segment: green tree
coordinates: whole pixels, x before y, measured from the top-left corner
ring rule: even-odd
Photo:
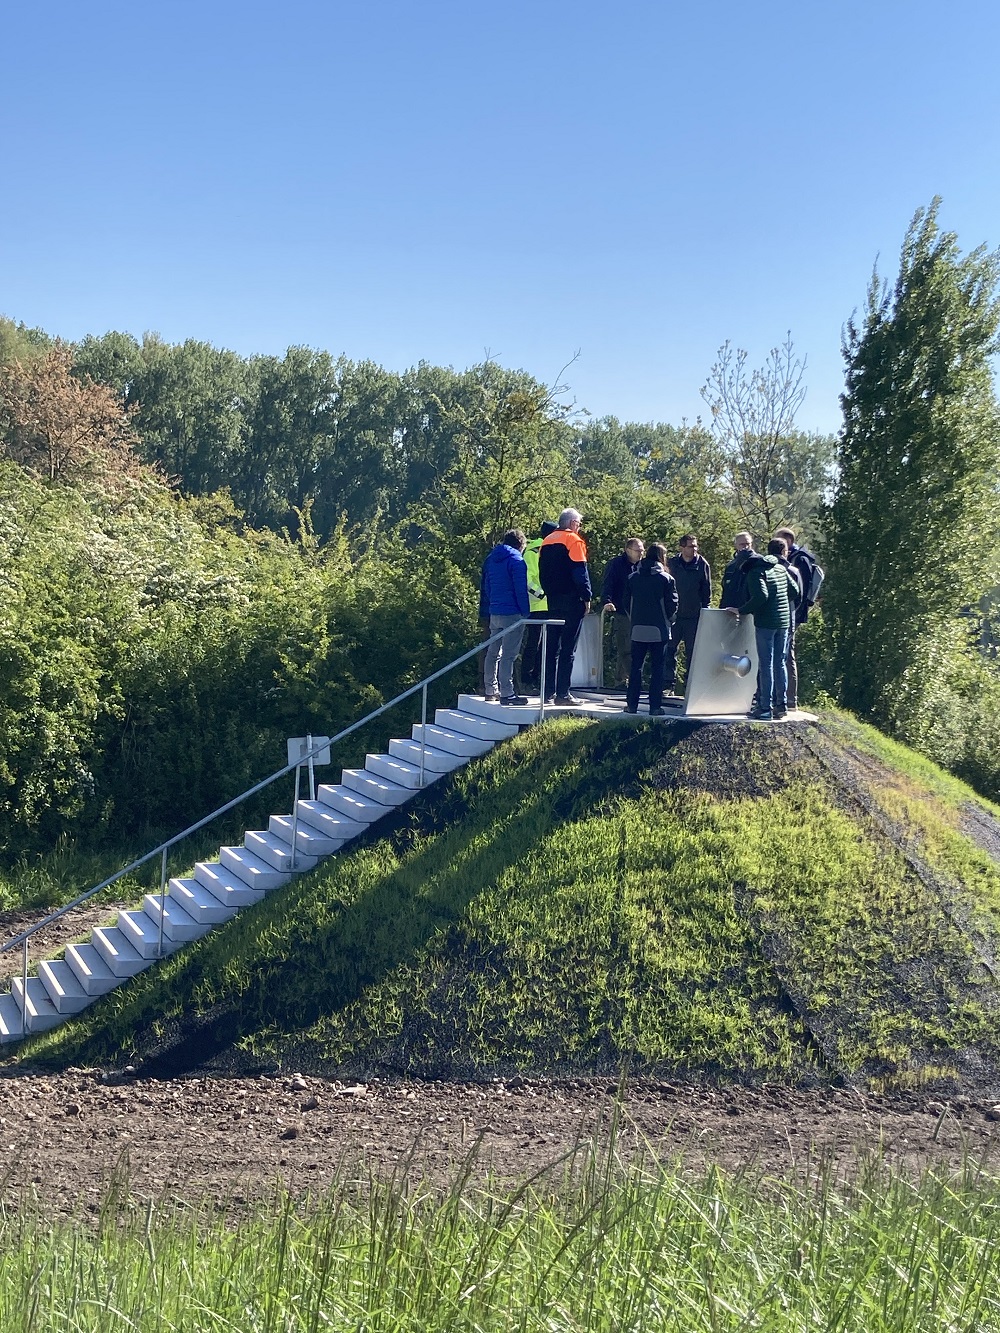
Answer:
[[[40,328],[29,328],[22,322],[17,323],[4,316],[0,316],[0,365],[17,360],[25,363],[50,347],[53,340]]]
[[[997,483],[1000,431],[990,360],[997,349],[999,256],[980,247],[963,257],[954,234],[938,229],[938,200],[915,214],[904,240],[898,277],[891,291],[874,273],[863,318],[850,320],[843,336],[846,377],[836,491],[826,519],[825,559],[828,572],[824,610],[832,641],[835,674],[844,703],[884,725],[899,727],[900,711],[919,712],[932,679],[944,670],[950,653],[967,640],[955,617],[996,584]]]
[[[523,372],[511,372],[490,361],[468,372],[461,396],[449,404],[439,400],[434,404],[452,434],[453,453],[414,509],[413,520],[440,542],[457,566],[477,570],[485,552],[513,525],[534,529],[541,519],[562,509],[569,501],[571,435],[565,422],[566,410],[557,402],[558,389],[548,389]]]

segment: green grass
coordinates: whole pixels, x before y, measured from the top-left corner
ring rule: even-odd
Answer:
[[[940,881],[922,879],[879,822],[841,800],[822,765],[777,730],[705,728],[671,745],[665,729],[561,722],[527,732],[401,813],[391,834],[334,859],[98,1003],[75,1023],[31,1042],[26,1058],[58,1063],[150,1056],[165,1048],[178,1069],[233,1050],[248,1065],[292,1063],[329,1074],[388,1068],[437,1077],[486,1075],[508,1070],[677,1072],[731,1078],[792,1079],[848,1075],[906,1087],[963,1070],[968,1060],[997,1066],[997,985],[984,963],[995,935],[1000,875],[950,822],[957,807],[914,793],[905,774],[881,783],[884,804],[900,782],[921,811]]]
[[[1000,1328],[1000,1184],[973,1168],[911,1180],[871,1158],[843,1176],[818,1163],[812,1177],[795,1182],[711,1171],[696,1179],[671,1166],[618,1165],[613,1150],[581,1147],[572,1159],[515,1189],[473,1176],[471,1161],[449,1189],[400,1178],[384,1182],[347,1174],[326,1198],[297,1202],[287,1195],[242,1213],[205,1213],[173,1203],[139,1205],[119,1179],[95,1222],[65,1221],[54,1225],[24,1207],[0,1214],[0,1322],[6,1333],[168,1333],[279,1333],[361,1329],[369,1333],[612,1333],[744,1333],[749,1330],[831,1333],[986,1333]]]
[[[1000,806],[984,797],[967,784],[913,749],[886,736],[873,727],[858,720],[853,715],[834,707],[825,707],[823,713],[824,728],[843,745],[852,747],[877,759],[887,769],[910,778],[924,793],[957,810],[971,803],[981,806],[1000,819]]]

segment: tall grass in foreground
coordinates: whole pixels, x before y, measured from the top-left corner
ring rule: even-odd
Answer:
[[[611,1154],[587,1152],[566,1168],[511,1191],[464,1176],[448,1190],[404,1182],[343,1181],[328,1197],[301,1204],[284,1195],[246,1215],[197,1214],[166,1205],[140,1207],[112,1188],[97,1223],[48,1223],[39,1215],[5,1209],[0,1257],[0,1325],[6,1333],[26,1331],[217,1330],[264,1333],[306,1330],[420,1330],[608,1330],[862,1330],[866,1333],[1000,1329],[999,1183],[970,1167],[954,1176],[927,1174],[914,1182],[874,1161],[861,1163],[845,1178],[826,1168],[801,1183],[710,1172],[696,1180],[674,1168],[618,1167]]]

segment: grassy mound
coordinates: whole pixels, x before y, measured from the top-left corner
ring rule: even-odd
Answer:
[[[889,1088],[949,1079],[987,1090],[1000,1085],[998,1037],[1000,926],[1000,823],[962,784],[845,717],[830,714],[818,728],[596,725],[565,720],[531,730],[422,796],[351,854],[333,860],[97,1004],[76,1023],[36,1041],[26,1056],[34,1061],[145,1060],[150,1071],[179,1072],[214,1062],[232,1068],[287,1064],[340,1075],[392,1070],[434,1077],[469,1077],[511,1072],[635,1071],[753,1079],[852,1078]]]

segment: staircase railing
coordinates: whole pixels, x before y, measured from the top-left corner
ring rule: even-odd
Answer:
[[[167,858],[170,850],[213,821],[308,762],[322,750],[339,742],[403,701],[419,692],[421,696],[421,749],[419,787],[425,786],[425,734],[427,722],[428,686],[485,650],[490,644],[502,639],[520,626],[533,625],[540,627],[540,674],[541,685],[538,719],[543,721],[545,709],[544,691],[548,626],[563,626],[564,620],[523,617],[511,625],[494,633],[466,652],[331,737],[325,738],[297,758],[130,863],[0,946],[0,955],[22,946],[22,1030],[25,1030],[27,1010],[28,944],[31,937],[96,895],[157,857],[161,858],[160,881],[160,934],[157,956],[162,956],[163,922],[167,892]],[[292,866],[294,870],[295,846],[292,842]]]

